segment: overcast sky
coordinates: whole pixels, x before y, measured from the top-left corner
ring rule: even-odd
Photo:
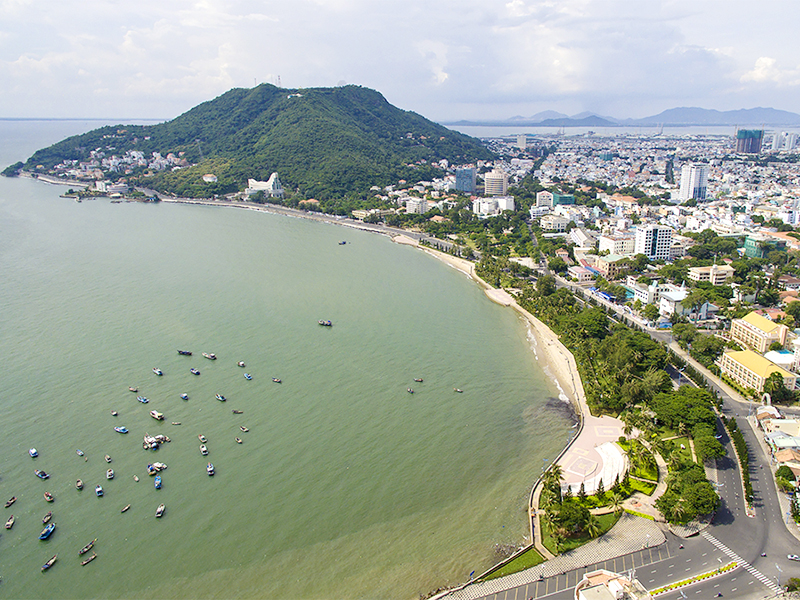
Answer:
[[[171,118],[230,89],[280,81],[287,88],[331,86],[344,82],[377,89],[393,104],[438,121],[526,116],[549,109],[571,114],[587,111],[618,117],[642,117],[683,105],[725,110],[766,106],[800,113],[800,3],[796,0],[203,0],[0,0],[0,117]]]

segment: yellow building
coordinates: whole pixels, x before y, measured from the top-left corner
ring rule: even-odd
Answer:
[[[784,325],[776,323],[752,311],[741,319],[734,319],[731,324],[731,338],[744,346],[752,348],[762,354],[766,352],[772,343],[777,342],[784,346],[789,328]]]
[[[750,350],[743,351],[725,352],[717,362],[722,374],[728,376],[745,389],[751,388],[760,393],[763,391],[765,381],[774,372],[780,373],[783,378],[785,387],[790,390],[795,390],[796,376],[776,365],[762,356]]]
[[[733,279],[735,269],[727,265],[710,265],[712,266],[694,267],[690,267],[688,271],[688,278],[693,281],[700,282],[708,282],[715,286],[723,285],[728,281]]]

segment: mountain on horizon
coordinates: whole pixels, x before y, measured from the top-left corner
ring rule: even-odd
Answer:
[[[194,166],[185,168],[152,172],[141,166],[128,175],[129,180],[159,191],[194,197],[227,194],[245,189],[249,178],[267,180],[272,172],[278,172],[285,189],[298,191],[307,197],[332,200],[356,193],[366,194],[371,186],[394,184],[401,179],[431,177],[436,169],[429,166],[443,159],[456,164],[492,159],[494,155],[476,139],[446,128],[419,115],[393,106],[377,91],[354,85],[331,88],[283,89],[266,83],[253,88],[235,88],[212,100],[203,103],[170,121],[153,125],[123,125],[101,128],[65,140],[35,153],[23,166],[31,172],[45,172],[66,160],[89,161],[90,153],[98,149],[109,157],[136,150],[149,160],[153,152],[181,156]],[[202,176],[207,173],[216,175],[218,183],[206,184]]]

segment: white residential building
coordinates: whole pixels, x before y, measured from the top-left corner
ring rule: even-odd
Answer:
[[[565,218],[558,215],[549,214],[542,217],[540,221],[540,227],[545,230],[552,230],[560,232],[566,231],[565,230],[570,221]]]
[[[473,213],[483,217],[496,215],[499,211],[498,208],[498,204],[496,200],[491,198],[478,198],[473,201]]]
[[[507,194],[508,186],[508,174],[499,169],[494,169],[493,171],[489,172],[484,175],[484,194],[487,196],[504,196]]]
[[[636,233],[634,249],[634,254],[644,254],[651,260],[669,260],[672,243],[673,230],[668,227],[651,224],[644,227],[637,228]]]
[[[623,256],[632,255],[634,251],[635,239],[633,236],[613,235],[604,235],[599,237],[598,242],[598,251],[608,251],[609,253]]]
[[[273,172],[267,182],[260,181],[253,179],[248,179],[248,186],[245,192],[248,197],[260,191],[263,191],[268,197],[277,197],[282,198],[284,193],[280,180],[279,180],[277,172]]]
[[[682,200],[695,199],[702,200],[706,198],[708,181],[708,165],[702,164],[686,164],[682,166],[679,198]]]
[[[554,198],[552,193],[545,190],[537,193],[536,198],[536,206],[538,207],[545,206],[553,209],[554,203]]]
[[[423,214],[428,211],[428,201],[420,198],[411,197],[406,200],[406,213],[419,214]]]
[[[508,211],[515,211],[515,204],[513,196],[497,196],[492,199],[497,202],[499,212]]]

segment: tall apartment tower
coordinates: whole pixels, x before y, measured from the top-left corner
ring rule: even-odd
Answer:
[[[673,230],[668,227],[651,224],[636,230],[634,249],[634,254],[644,254],[651,260],[669,260],[673,236]]]
[[[517,137],[517,142],[516,144],[519,149],[524,150],[527,148],[527,135],[525,134],[518,134]]]
[[[761,150],[764,131],[762,130],[738,130],[736,136],[736,152],[741,153],[758,154]]]
[[[494,170],[484,175],[484,196],[503,196],[507,195],[508,185],[508,175],[503,171],[495,168]]]
[[[776,151],[783,149],[784,137],[784,133],[780,131],[777,131],[773,134],[771,150]]]
[[[708,166],[704,164],[686,164],[682,166],[681,175],[679,197],[682,200],[695,199],[700,200],[704,200],[707,194]]]
[[[476,191],[476,168],[457,168],[455,174],[455,189],[458,191],[470,194],[474,194]]]

